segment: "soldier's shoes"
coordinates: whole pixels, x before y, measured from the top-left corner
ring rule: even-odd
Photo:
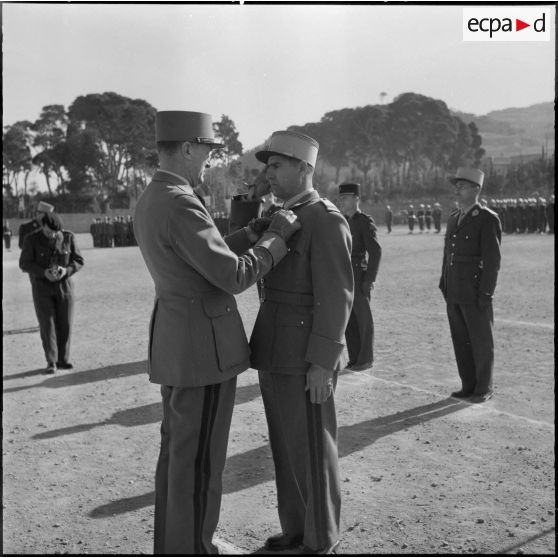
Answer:
[[[57,367],[53,364],[49,364],[45,370],[44,369],[43,374],[48,375],[52,375],[56,373],[57,369]]]
[[[472,394],[472,392],[466,392],[462,390],[460,390],[451,393],[451,397],[460,399],[464,399],[469,398]]]
[[[373,364],[372,362],[366,362],[368,363],[364,363],[358,364],[359,363],[354,364],[349,367],[348,368],[352,371],[364,371],[372,368]]]
[[[493,397],[494,393],[492,391],[486,392],[488,393],[477,395],[473,395],[467,400],[471,403],[476,404],[481,404],[487,401]]]
[[[73,369],[73,364],[69,362],[65,362],[63,361],[61,362],[57,362],[56,364],[57,368],[62,369]]]
[[[316,550],[310,548],[306,546],[303,546],[300,551],[300,555],[328,555],[335,554],[335,551],[339,544],[339,541],[336,541],[332,546],[326,547],[322,549]]]
[[[266,550],[279,551],[297,549],[302,545],[303,541],[303,535],[293,535],[285,534],[281,533],[270,537],[266,541],[264,547]]]
[[[348,361],[344,368],[345,369],[351,369],[352,366],[354,366],[355,362],[351,361]]]

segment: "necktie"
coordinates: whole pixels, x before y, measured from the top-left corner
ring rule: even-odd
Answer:
[[[461,223],[465,215],[465,214],[464,210],[460,210],[460,213],[459,213],[457,225],[459,226]]]

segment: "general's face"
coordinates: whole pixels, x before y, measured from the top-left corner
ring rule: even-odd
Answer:
[[[206,166],[209,165],[209,159],[212,151],[211,146],[206,144],[192,143],[190,145],[190,163],[192,167],[193,174],[197,177],[197,182],[196,186],[203,183],[203,177]]]
[[[266,177],[270,185],[273,194],[284,201],[289,199],[295,195],[302,191],[304,185],[302,164],[299,161],[278,155],[271,155],[267,161],[266,170]]]
[[[457,180],[454,186],[455,188],[455,194],[458,202],[463,206],[472,205],[475,201],[480,189],[477,185],[465,180]]]

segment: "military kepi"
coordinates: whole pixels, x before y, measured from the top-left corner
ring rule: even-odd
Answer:
[[[340,185],[339,186],[339,195],[353,195],[361,197],[360,196],[360,184],[356,183],[344,183]]]
[[[295,131],[277,131],[272,134],[269,144],[266,144],[263,150],[256,152],[255,156],[259,161],[267,164],[268,158],[272,155],[281,155],[297,159],[305,162],[315,168],[319,146],[318,142],[309,136]]]
[[[50,204],[43,201],[40,201],[37,206],[36,210],[40,212],[51,213],[54,211],[54,206]]]
[[[474,168],[464,167],[459,167],[455,175],[450,177],[449,179],[452,184],[454,184],[459,180],[464,180],[472,183],[482,188],[484,180],[484,173],[478,169]]]
[[[187,141],[209,145],[213,148],[221,148],[225,145],[215,140],[214,135],[211,115],[206,113],[187,111],[158,111],[156,114],[156,141],[174,141],[178,142],[183,141]]]

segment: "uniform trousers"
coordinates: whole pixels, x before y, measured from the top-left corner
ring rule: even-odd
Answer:
[[[211,542],[218,522],[222,493],[222,473],[225,465],[227,445],[236,390],[236,377],[220,384],[188,388],[161,386],[163,409],[163,419],[161,425],[161,444],[155,479],[154,555],[191,554],[195,555],[218,554],[218,548]]]
[[[354,364],[358,364],[373,363],[373,358],[374,324],[371,307],[371,293],[364,295],[361,290],[360,286],[363,276],[362,272],[355,270],[355,284],[353,305],[348,323],[345,332],[349,361]]]
[[[341,500],[339,478],[337,440],[337,428],[334,395],[330,396],[323,404],[312,404],[305,388],[306,374],[281,374],[259,371],[259,381],[268,427],[270,442],[275,468],[279,519],[283,533],[294,536],[302,536],[304,545],[313,550],[327,549],[338,541],[339,533]],[[334,373],[334,386],[338,378]]]
[[[54,365],[58,362],[69,362],[71,327],[74,305],[72,292],[66,292],[56,284],[50,293],[44,292],[34,284],[32,290],[34,306],[39,324],[40,334],[45,357],[49,365]]]
[[[472,393],[476,395],[484,395],[492,390],[492,385],[494,358],[493,325],[493,309],[491,304],[484,309],[480,309],[476,304],[447,304],[447,312],[458,370],[462,385],[462,390],[467,393]]]

